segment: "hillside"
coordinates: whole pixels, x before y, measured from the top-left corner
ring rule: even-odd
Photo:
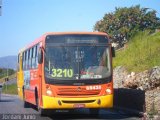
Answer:
[[[160,66],[160,32],[149,35],[148,33],[150,32],[144,31],[146,32],[141,32],[138,34],[128,42],[127,47],[121,50],[116,52],[116,56],[113,60],[113,65],[114,67],[119,66],[125,66],[125,69],[126,67],[128,71],[140,72],[151,68],[155,66]]]
[[[0,57],[0,68],[7,68],[14,69],[15,71],[17,62],[17,56],[6,56],[4,57]]]

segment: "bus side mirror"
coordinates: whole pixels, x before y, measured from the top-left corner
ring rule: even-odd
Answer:
[[[41,48],[40,48],[38,52],[38,63],[41,64],[42,64],[43,60],[43,52]]]
[[[115,57],[115,48],[113,47],[111,47],[112,57]]]

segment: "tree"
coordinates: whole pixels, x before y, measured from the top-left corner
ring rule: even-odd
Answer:
[[[133,37],[138,31],[142,31],[148,29],[152,31],[156,31],[155,30],[160,28],[160,17],[159,19],[156,15],[156,11],[152,9],[153,10],[149,11],[151,9],[147,8],[140,8],[140,5],[136,5],[128,8],[127,7],[119,8],[114,8],[116,9],[115,12],[108,13],[104,15],[104,16],[101,20],[97,21],[94,27],[94,30],[97,31],[106,32],[110,35],[112,42],[114,42],[118,43],[121,48],[123,46],[125,42],[129,41],[131,37]]]

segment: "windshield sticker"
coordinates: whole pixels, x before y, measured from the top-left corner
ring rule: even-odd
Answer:
[[[54,69],[56,68],[52,69],[52,74],[51,75],[52,77],[56,77],[61,78],[62,77],[69,78],[73,77],[73,69]]]
[[[95,78],[95,79],[102,78],[102,75],[95,75],[94,72],[90,72],[86,71],[88,72],[85,71],[81,71],[81,79],[84,79]]]
[[[93,78],[97,79],[102,78],[102,75],[92,75],[88,74],[86,75],[81,75],[81,79],[86,79]]]

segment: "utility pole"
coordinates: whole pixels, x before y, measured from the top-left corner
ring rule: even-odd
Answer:
[[[7,91],[7,87],[8,75],[8,66],[7,69],[7,77],[5,79],[5,83],[6,93]]]

